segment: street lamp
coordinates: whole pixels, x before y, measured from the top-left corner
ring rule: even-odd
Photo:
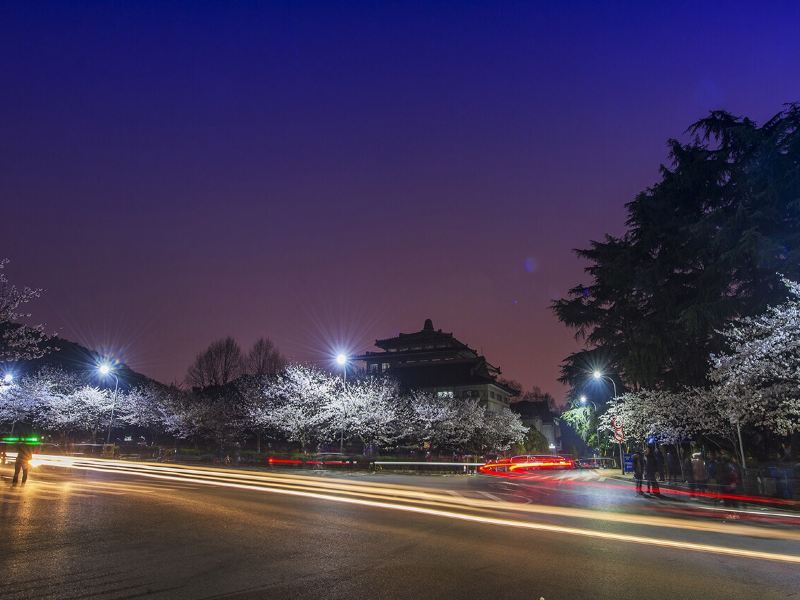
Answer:
[[[337,364],[342,367],[343,377],[343,383],[345,387],[344,391],[346,394],[346,383],[347,365],[348,359],[347,355],[343,353],[338,353],[335,360]],[[343,444],[344,426],[343,422],[340,434],[340,454],[343,454]],[[343,417],[347,418],[346,412]],[[344,402],[341,405],[346,406]]]
[[[604,374],[600,370],[596,369],[592,373],[592,377],[597,381],[601,380],[605,380],[610,381],[613,387],[614,393],[613,399],[617,399],[617,392],[616,385],[614,379],[609,376]],[[620,458],[620,465],[623,475],[625,471],[624,459],[622,447],[622,443],[618,442],[619,446]]]
[[[598,370],[594,370],[592,374],[593,378],[598,381],[602,379],[606,380],[612,383],[614,391],[614,400],[617,396],[617,392],[615,382],[612,378],[604,374]]]
[[[555,444],[551,443],[549,445],[549,449],[550,449],[552,454],[555,455],[555,451],[556,447]]]
[[[339,353],[335,358],[336,362],[339,366],[343,368],[344,377],[346,380],[346,375],[348,358],[347,355],[343,353]]]
[[[10,387],[13,382],[14,377],[12,373],[8,372],[9,373],[5,373],[2,379],[3,384]],[[16,418],[12,421],[12,425],[10,433],[13,437],[15,426],[17,421]]]
[[[97,366],[97,369],[101,376],[105,377],[110,375],[114,378],[115,384],[110,420],[108,429],[106,445],[110,443],[110,439],[113,423],[115,409],[117,398],[119,381],[117,376],[114,372],[113,367],[108,362],[104,362]]]

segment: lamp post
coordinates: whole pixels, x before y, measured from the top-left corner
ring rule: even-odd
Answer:
[[[336,362],[341,368],[342,366],[344,392],[346,393],[346,379],[348,358],[346,354],[342,353],[338,353],[336,357]],[[343,444],[344,426],[344,422],[340,431],[340,454],[343,454]],[[346,412],[342,415],[346,418],[347,417]]]
[[[588,399],[586,395],[580,395],[580,404],[586,406],[587,402],[592,404],[594,411],[595,417],[597,422],[596,425],[597,449],[600,451],[600,441],[599,418],[596,403]],[[595,453],[595,458],[597,457],[597,453]]]
[[[2,380],[3,385],[10,387],[13,382],[14,377],[12,373],[4,373]],[[10,431],[10,435],[13,436],[16,423],[16,417],[12,422],[12,426]]]
[[[119,381],[117,376],[114,372],[112,367],[106,361],[98,366],[98,371],[102,377],[110,376],[109,375],[113,377],[115,381],[115,385],[112,403],[112,406],[108,430],[106,444],[110,444],[110,439],[113,423],[115,409],[117,398]]]
[[[610,381],[613,387],[614,393],[613,399],[617,399],[617,391],[615,381],[611,377],[604,374],[599,370],[595,369],[592,374],[592,377],[596,380],[605,380]],[[622,442],[618,442],[619,446],[620,462],[620,466],[623,476],[625,472],[624,458],[622,446]]]

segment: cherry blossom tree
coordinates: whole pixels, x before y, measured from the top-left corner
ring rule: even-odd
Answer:
[[[367,447],[373,445],[384,445],[394,442],[399,436],[397,403],[399,395],[396,383],[391,379],[383,377],[371,377],[345,383],[336,376],[331,392],[327,394],[323,410],[329,438],[338,436],[358,438],[362,443],[366,452]]]
[[[481,449],[485,451],[504,451],[509,449],[512,445],[521,443],[530,429],[523,425],[519,416],[504,406],[499,412],[486,412],[480,430],[481,436]]]
[[[411,428],[419,442],[428,444],[433,448],[441,450],[462,450],[468,448],[476,439],[485,419],[485,412],[477,399],[460,399],[438,398],[427,392],[413,392],[411,400],[413,418]]]
[[[50,395],[48,405],[43,414],[42,424],[51,431],[59,431],[66,435],[77,432],[82,432],[91,434],[93,441],[96,441],[98,431],[108,426],[113,403],[112,392],[89,385],[81,385],[66,393],[57,393]]]
[[[329,415],[324,409],[328,405],[330,396],[335,391],[336,385],[335,378],[317,369],[295,364],[288,367],[285,372],[267,384],[263,393],[270,403],[262,410],[251,413],[259,426],[273,428],[279,431],[290,441],[299,442],[304,452],[310,443],[323,439],[327,429],[326,425]]]
[[[31,317],[30,313],[25,313],[23,306],[41,296],[42,290],[28,287],[18,288],[9,281],[4,271],[9,259],[0,259],[0,362],[9,362],[34,359],[43,356],[46,350],[42,345],[48,338],[42,325],[30,326],[21,322]]]
[[[28,422],[35,425],[46,426],[51,413],[58,404],[59,399],[75,390],[81,384],[77,377],[57,369],[45,368],[38,372],[27,375],[9,385],[4,385],[0,390],[0,422],[10,423],[12,432],[18,422]]]
[[[789,435],[800,430],[800,283],[783,279],[789,293],[788,301],[770,308],[760,316],[738,320],[721,333],[731,351],[712,357],[711,380],[716,384],[710,391],[717,399],[722,417],[733,423],[745,424],[764,429],[780,435]]]

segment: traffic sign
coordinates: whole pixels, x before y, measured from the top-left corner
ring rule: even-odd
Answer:
[[[613,431],[613,437],[616,442],[621,443],[625,441],[624,431],[622,425],[623,424],[617,424],[616,420],[612,418],[611,423]]]

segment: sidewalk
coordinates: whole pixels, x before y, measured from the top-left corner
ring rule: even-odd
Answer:
[[[786,500],[765,496],[756,496],[740,495],[734,500],[743,507],[755,509],[778,509],[790,512],[800,512],[800,500]],[[658,481],[659,487],[663,490],[672,490],[676,496],[682,497],[686,501],[696,502],[715,506],[721,503],[721,499],[715,495],[711,489],[704,495],[696,495],[686,482],[676,482]],[[626,482],[633,486],[634,482],[632,473],[621,474],[619,469],[595,469],[594,473],[607,478]]]

